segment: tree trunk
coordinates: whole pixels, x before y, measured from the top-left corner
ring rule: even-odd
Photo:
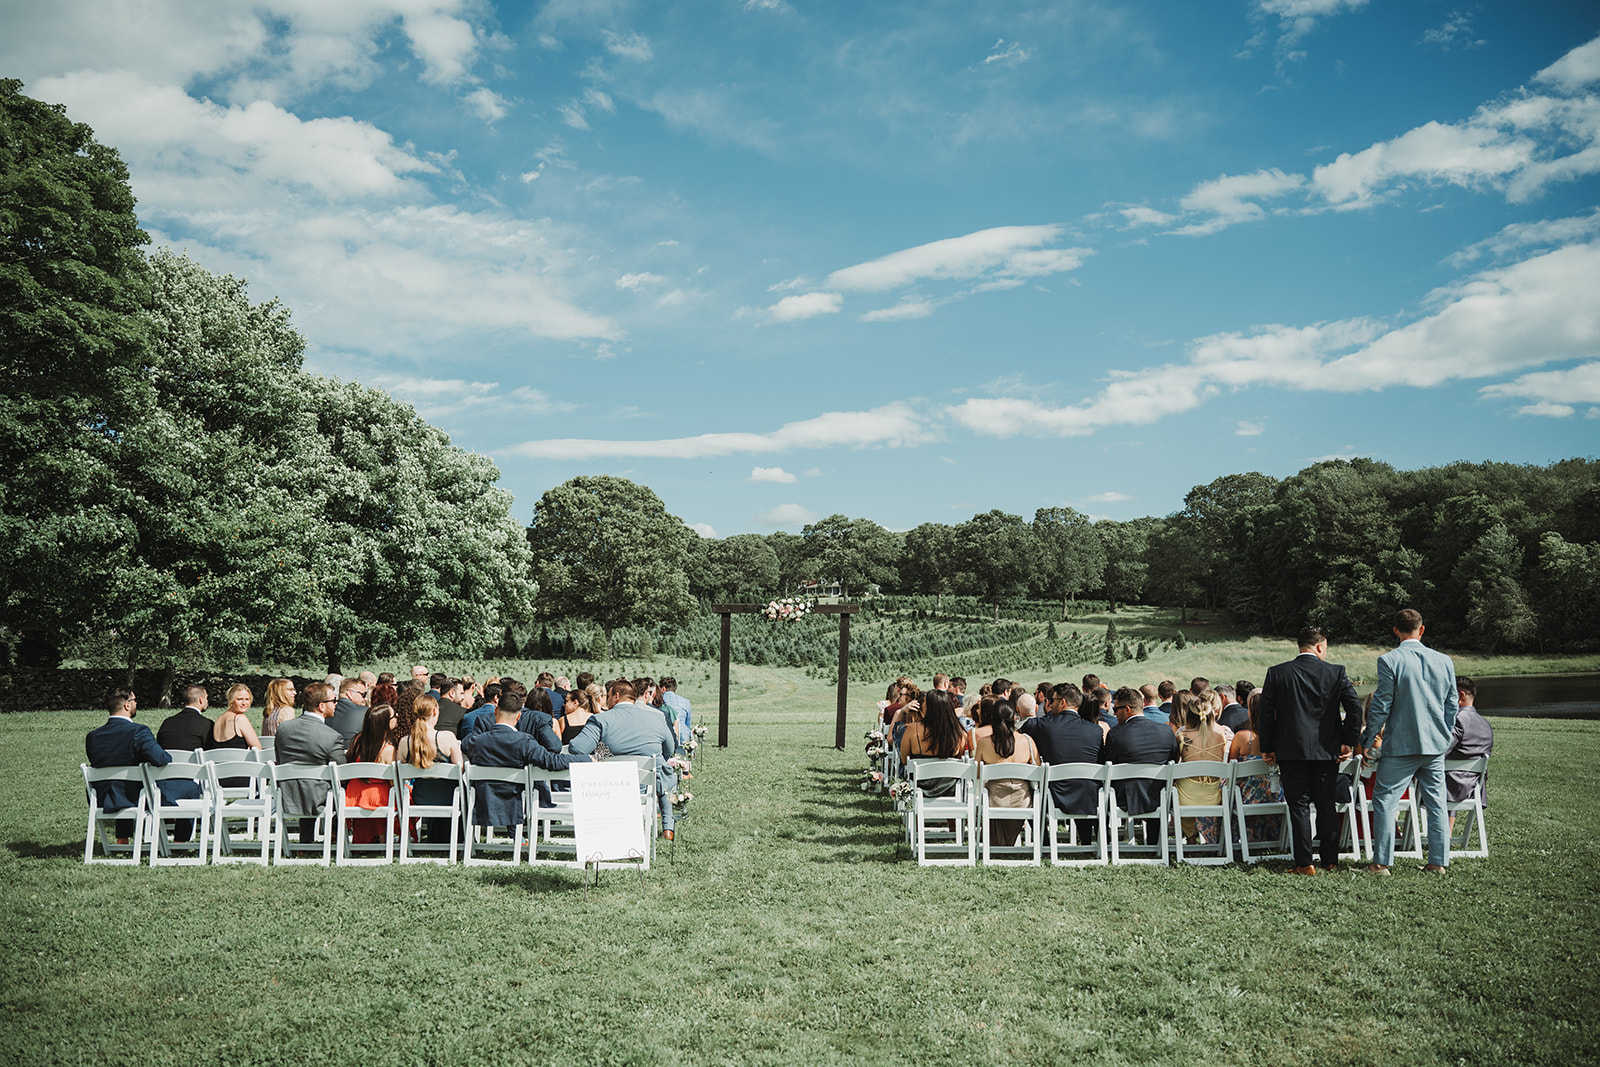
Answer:
[[[1066,621],[1069,617],[1069,598],[1064,593],[1062,604],[1062,621]]]
[[[173,688],[175,677],[175,665],[170,662],[164,666],[157,701],[159,707],[173,707]]]
[[[325,644],[325,650],[327,662],[327,674],[342,674],[341,642],[336,635]]]
[[[994,603],[994,610],[993,621],[996,625],[1000,620],[1000,606],[998,597]]]

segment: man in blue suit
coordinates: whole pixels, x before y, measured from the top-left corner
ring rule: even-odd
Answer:
[[[607,685],[608,710],[591,717],[569,746],[573,753],[592,753],[602,741],[614,756],[636,755],[657,757],[657,784],[664,836],[670,839],[674,836],[675,821],[670,797],[677,785],[677,772],[667,765],[678,747],[675,732],[668,726],[662,714],[652,707],[634,704],[634,683],[624,679],[617,679]]]
[[[1112,764],[1149,764],[1160,765],[1177,760],[1179,753],[1178,739],[1169,726],[1158,722],[1144,714],[1141,702],[1130,699],[1113,705],[1119,724],[1106,734],[1100,762]],[[1131,780],[1114,784],[1118,806],[1130,813],[1151,812],[1159,806],[1161,791],[1166,787],[1159,781]],[[1153,835],[1162,831],[1154,819],[1144,820],[1147,841],[1155,840]]]
[[[1098,724],[1081,718],[1082,693],[1078,686],[1066,681],[1051,687],[1047,714],[1025,719],[1018,728],[1033,739],[1044,762],[1050,764],[1081,763],[1100,763],[1104,736]],[[1056,807],[1065,812],[1093,811],[1097,805],[1099,788],[1093,781],[1064,781],[1051,782],[1050,791]],[[1085,820],[1079,823],[1080,840],[1092,840],[1093,822]]]
[[[145,763],[165,767],[172,759],[157,742],[149,728],[133,721],[137,706],[136,697],[130,689],[120,688],[112,691],[108,698],[109,722],[87,733],[85,743],[88,764],[95,768],[134,766]],[[118,811],[139,805],[142,788],[139,782],[109,781],[94,783],[99,805],[104,812]],[[134,832],[133,820],[117,820],[116,835],[123,840]]]
[[[1408,608],[1397,613],[1392,629],[1401,644],[1378,660],[1378,678],[1360,748],[1365,755],[1380,730],[1384,734],[1374,782],[1374,861],[1365,869],[1374,874],[1389,875],[1393,860],[1395,819],[1398,797],[1415,777],[1427,819],[1428,853],[1427,873],[1443,873],[1449,864],[1449,837],[1446,818],[1444,760],[1451,743],[1460,698],[1452,659],[1421,644],[1425,628],[1420,613]]]
[[[527,688],[515,679],[502,678],[494,725],[476,729],[462,745],[464,756],[472,765],[516,768],[534,765],[546,770],[566,770],[572,762],[589,761],[589,755],[561,755],[559,741],[554,752],[532,734],[519,728]],[[521,789],[511,782],[475,782],[473,821],[476,825],[509,827],[522,825],[526,818]],[[540,782],[541,806],[551,803],[547,789]]]

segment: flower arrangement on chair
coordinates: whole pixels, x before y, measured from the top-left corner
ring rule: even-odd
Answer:
[[[907,779],[902,779],[893,783],[888,790],[891,800],[898,804],[909,802],[915,790],[915,784]]]
[[[881,791],[885,777],[883,771],[867,769],[862,771],[862,778],[861,789],[868,792]]]

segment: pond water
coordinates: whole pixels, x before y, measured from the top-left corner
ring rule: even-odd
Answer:
[[[1474,676],[1477,709],[1486,716],[1586,719],[1600,719],[1600,673],[1524,676]]]

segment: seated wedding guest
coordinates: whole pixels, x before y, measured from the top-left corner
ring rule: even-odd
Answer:
[[[901,701],[900,706],[889,721],[891,745],[897,748],[909,723],[921,717],[921,693],[913,683],[906,682],[900,687]]]
[[[411,732],[399,740],[394,751],[395,762],[409,764],[420,769],[439,763],[451,763],[461,767],[464,761],[462,746],[453,733],[439,729],[440,714],[436,704],[431,707],[427,698],[420,698],[414,706],[416,715]],[[412,782],[410,801],[418,805],[449,805],[456,786],[451,781],[434,779],[417,779]],[[448,843],[450,835],[449,819],[430,817],[421,820],[421,840],[430,843]]]
[[[169,765],[171,758],[146,725],[133,722],[137,707],[136,697],[131,689],[117,688],[108,695],[108,722],[87,733],[85,740],[86,761],[94,768],[133,766],[146,763],[159,767]],[[139,805],[142,788],[140,782],[115,780],[93,783],[99,805],[105,812],[119,811]],[[163,795],[169,802],[181,799],[197,799],[202,795],[199,783],[188,781],[159,782]],[[115,832],[121,844],[134,833],[135,822],[131,819],[116,821]],[[180,787],[170,791],[167,786]]]
[[[464,739],[476,730],[493,724],[497,701],[502,689],[501,682],[497,679],[484,685],[482,697],[484,702],[463,717],[458,729],[457,738]]]
[[[164,719],[156,733],[157,743],[170,752],[184,752],[205,747],[215,724],[204,712],[208,706],[208,692],[203,686],[191,685],[184,690],[183,697],[185,704],[182,710]]]
[[[1025,722],[1035,717],[1037,706],[1034,696],[1025,692],[1018,693],[1017,689],[1013,691],[1018,722]]]
[[[1199,698],[1188,692],[1180,692],[1175,695],[1172,722],[1176,730],[1180,762],[1211,761],[1222,762],[1227,760],[1230,737],[1217,727],[1216,718],[1219,700]],[[1188,805],[1216,805],[1221,803],[1220,777],[1182,778],[1175,783],[1179,802]],[[1190,843],[1216,843],[1223,828],[1219,817],[1208,816],[1196,818],[1183,818],[1182,825],[1185,840]]]
[[[376,685],[385,685],[394,686],[396,683],[396,675],[392,672],[380,672],[376,678]]]
[[[296,714],[294,706],[296,691],[293,681],[288,678],[276,678],[269,682],[267,686],[262,728],[259,737],[274,737],[279,727],[283,722],[293,718]]]
[[[367,688],[369,695],[371,690],[378,682],[378,675],[369,670],[361,670],[357,677]]]
[[[1458,675],[1456,680],[1458,695],[1458,711],[1453,730],[1451,744],[1445,755],[1446,760],[1463,760],[1492,755],[1493,731],[1487,721],[1475,707],[1475,683],[1472,678]],[[1483,805],[1487,808],[1486,774],[1480,776],[1468,771],[1446,771],[1446,787],[1449,801],[1456,802],[1466,800],[1472,793],[1475,784],[1482,782],[1481,798]],[[1451,820],[1453,830],[1454,814]]]
[[[1015,763],[1037,765],[1041,763],[1038,748],[1029,736],[1016,730],[1015,712],[1009,702],[1001,701],[996,704],[988,724],[991,733],[976,742],[975,755],[979,764]],[[1028,783],[1013,781],[990,782],[986,787],[990,805],[1000,807],[1029,807],[1033,802],[1032,786]],[[1023,821],[1014,819],[993,819],[987,830],[994,844],[1006,847],[1014,843],[1024,827]]]
[[[1137,708],[1123,706],[1115,708],[1119,724],[1107,734],[1101,756],[1102,762],[1114,764],[1163,764],[1176,761],[1178,754],[1178,740],[1170,727],[1146,716]],[[1118,805],[1125,811],[1139,813],[1152,811],[1157,807],[1163,786],[1160,782],[1144,780],[1115,783]],[[1154,820],[1147,820],[1147,835],[1155,830]]]
[[[664,714],[677,735],[680,747],[688,742],[692,734],[692,703],[677,692],[677,680],[671,676],[665,676],[660,679],[659,688],[659,695]]]
[[[608,708],[588,721],[570,744],[572,753],[591,754],[602,742],[613,756],[635,755],[656,757],[657,784],[664,836],[673,838],[675,819],[670,798],[677,785],[677,772],[667,764],[676,752],[676,736],[656,710],[634,704],[632,682],[618,678],[607,685]]]
[[[1092,696],[1093,703],[1097,707],[1099,720],[1107,733],[1118,724],[1114,712],[1114,702],[1111,690],[1102,685],[1093,690],[1091,694],[1086,695],[1086,699]]]
[[[1228,747],[1228,760],[1244,763],[1253,760],[1263,760],[1256,721],[1257,710],[1260,702],[1259,692],[1252,691],[1247,700],[1247,723],[1235,733]],[[1283,802],[1281,787],[1275,786],[1269,776],[1253,775],[1240,779],[1240,794],[1246,804]],[[1277,841],[1281,839],[1282,818],[1278,815],[1246,816],[1246,838],[1251,844]],[[1249,769],[1258,770],[1264,763],[1255,763]]]
[[[587,689],[569,692],[562,715],[554,721],[563,745],[569,744],[579,733],[592,716],[600,712],[603,693],[594,685]]]
[[[1256,691],[1257,687],[1254,683],[1247,680],[1241,680],[1235,683],[1234,690],[1234,699],[1240,704],[1244,706],[1248,709],[1248,699],[1251,693]]]
[[[1035,688],[1033,695],[1036,707],[1041,710],[1041,714],[1048,710],[1051,700],[1051,693],[1053,689],[1053,684],[1047,681],[1042,681]]]
[[[1082,691],[1069,681],[1052,686],[1046,714],[1022,723],[1019,728],[1035,741],[1042,761],[1049,764],[1084,763],[1100,764],[1104,735],[1098,723],[1086,720],[1078,713],[1082,703]],[[1053,802],[1060,810],[1072,812],[1092,811],[1096,806],[1099,788],[1095,783],[1082,781],[1058,781],[1050,784]],[[1082,819],[1079,823],[1079,840],[1092,840],[1093,822]]]
[[[396,705],[399,697],[399,690],[393,681],[387,682],[381,681],[381,674],[379,683],[369,691],[368,706],[376,706],[380,704],[386,704],[392,707]]]
[[[253,702],[253,692],[244,684],[236,684],[227,691],[228,705],[215,722],[202,747],[208,751],[221,749],[260,750],[262,746],[248,715]],[[230,777],[219,780],[222,788],[242,788],[249,785],[249,778]]]
[[[949,759],[958,758],[972,750],[972,741],[969,733],[961,727],[948,691],[933,690],[924,694],[921,711],[917,719],[907,724],[899,748],[901,759]],[[950,779],[949,791],[936,793],[925,787],[924,792],[931,796],[946,796],[954,792],[954,779]]]
[[[948,691],[959,701],[965,699],[967,688],[967,683],[965,677],[954,676],[949,679],[948,686]]]
[[[1213,691],[1222,702],[1222,709],[1218,716],[1218,723],[1230,731],[1236,732],[1246,726],[1248,719],[1247,709],[1236,699],[1234,687],[1224,684],[1215,687]]]
[[[548,691],[537,687],[528,692],[524,708],[518,722],[518,729],[532,736],[549,751],[562,752],[562,741],[554,726],[554,721],[550,712],[551,706]]]
[[[1177,689],[1176,684],[1170,680],[1162,680],[1157,687],[1158,695],[1161,701],[1160,708],[1161,716],[1152,716],[1164,722],[1170,721],[1172,699]]]
[[[461,721],[469,710],[469,701],[464,680],[457,678],[447,678],[443,684],[444,688],[439,698],[439,713],[440,728],[455,734],[459,732]]]
[[[555,677],[548,671],[542,671],[537,676],[534,683],[536,688],[544,689],[549,696],[551,703],[553,716],[560,716],[564,710],[566,694],[565,688],[558,688]]]
[[[974,747],[980,739],[990,737],[993,731],[992,724],[999,705],[1008,702],[1003,698],[992,694],[981,697],[975,707],[975,725],[971,731]]]
[[[329,725],[339,732],[347,746],[361,730],[366,718],[369,703],[367,686],[357,678],[343,680],[337,687],[338,697],[333,717],[329,721]]]
[[[587,753],[568,755],[550,751],[532,736],[517,729],[527,692],[523,683],[503,676],[494,725],[476,731],[461,744],[465,760],[475,765],[513,768],[534,765],[546,770],[565,770],[574,762],[589,761]],[[513,782],[477,782],[475,786],[473,825],[509,827],[518,826],[526,821],[521,791]],[[541,788],[541,805],[550,804],[548,790]]]
[[[1096,690],[1102,687],[1102,683],[1098,675],[1093,673],[1088,673],[1083,676],[1080,687],[1086,698]]]
[[[327,725],[326,719],[332,716],[337,699],[331,686],[319,682],[309,684],[303,692],[304,714],[281,723],[277,734],[274,760],[278,765],[345,763],[345,745],[339,734]],[[277,795],[283,814],[300,818],[300,840],[303,845],[312,845],[315,839],[316,817],[323,813],[326,797],[315,782],[307,781],[284,782]]]
[[[1158,686],[1147,683],[1138,688],[1143,706],[1142,714],[1157,721],[1164,722],[1170,721],[1168,713],[1162,709]]]
[[[386,705],[367,708],[357,736],[348,745],[345,754],[347,763],[395,763],[396,748],[389,738],[394,726],[394,710]],[[344,804],[348,807],[358,807],[371,812],[388,805],[391,787],[388,779],[370,778],[355,778],[346,783]],[[382,842],[385,835],[384,817],[351,819],[351,842],[359,844]],[[426,697],[417,700],[419,716],[425,704],[436,718],[438,706]]]

